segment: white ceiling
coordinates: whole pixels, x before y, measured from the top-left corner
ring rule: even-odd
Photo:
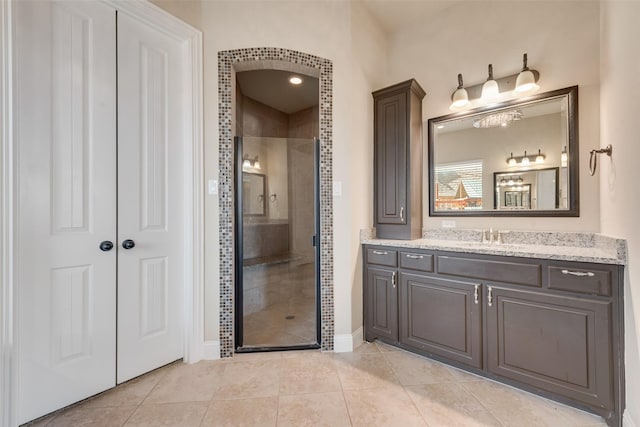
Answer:
[[[316,78],[287,71],[273,70],[250,70],[252,71],[237,72],[236,77],[242,93],[246,96],[275,109],[287,114],[291,114],[311,107],[318,104],[319,94],[319,88],[318,79]],[[298,76],[303,79],[303,83],[296,86],[289,83],[289,78],[294,75]]]
[[[461,0],[362,0],[362,2],[388,35],[422,23],[426,24],[430,19],[447,9],[461,2]]]

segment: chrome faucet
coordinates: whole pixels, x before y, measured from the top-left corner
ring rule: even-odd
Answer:
[[[498,229],[494,230],[491,226],[488,230],[482,230],[482,243],[497,244],[501,244],[502,242],[502,234]]]

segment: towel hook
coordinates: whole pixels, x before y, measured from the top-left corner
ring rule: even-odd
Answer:
[[[597,158],[596,154],[607,154],[610,158],[612,155],[612,145],[610,144],[603,149],[597,149],[599,150],[594,149],[590,151],[589,171],[591,176],[595,174],[597,167]]]

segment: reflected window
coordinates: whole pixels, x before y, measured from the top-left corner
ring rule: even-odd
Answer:
[[[483,160],[472,160],[461,162],[436,164],[435,169],[435,201],[436,209],[448,211],[455,210],[478,210],[482,209],[482,192],[483,183],[482,178],[483,164]]]

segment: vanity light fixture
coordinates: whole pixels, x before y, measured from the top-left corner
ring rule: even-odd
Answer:
[[[523,67],[516,80],[516,84],[514,92],[518,94],[529,94],[533,93],[539,89],[539,86],[536,82],[536,77],[532,71],[528,68],[527,63],[528,59],[527,57],[527,53],[524,53],[523,58]]]
[[[488,64],[488,76],[487,81],[483,84],[482,88],[481,97],[481,101],[486,102],[492,101],[498,98],[500,94],[497,82],[493,77],[493,71],[492,64]]]
[[[464,87],[462,74],[458,74],[458,86],[456,90],[452,95],[452,103],[449,110],[456,111],[463,109],[469,105],[469,99],[467,91]]]
[[[301,77],[297,76],[292,76],[289,78],[289,82],[293,85],[301,85],[303,81]]]
[[[532,94],[540,88],[537,82],[541,74],[536,70],[527,67],[527,54],[523,54],[523,67],[519,73],[496,79],[493,76],[493,69],[490,63],[488,67],[488,79],[483,83],[465,87],[462,82],[462,75],[458,74],[458,86],[451,96],[452,102],[449,108],[453,111],[460,111],[470,107],[476,107],[490,104],[498,100],[520,96],[527,96]]]
[[[536,164],[542,164],[546,159],[546,155],[542,154],[540,148],[537,155],[528,155],[526,151],[525,151],[523,156],[514,157],[512,153],[506,160],[508,166],[512,167],[520,165],[521,166],[528,167],[535,161]]]
[[[567,167],[568,161],[568,156],[566,148],[566,146],[565,145],[561,153],[561,167]]]
[[[243,157],[243,161],[242,165],[243,169],[261,169],[261,167],[259,161],[258,156],[256,156],[252,159],[248,154],[244,154]]]

